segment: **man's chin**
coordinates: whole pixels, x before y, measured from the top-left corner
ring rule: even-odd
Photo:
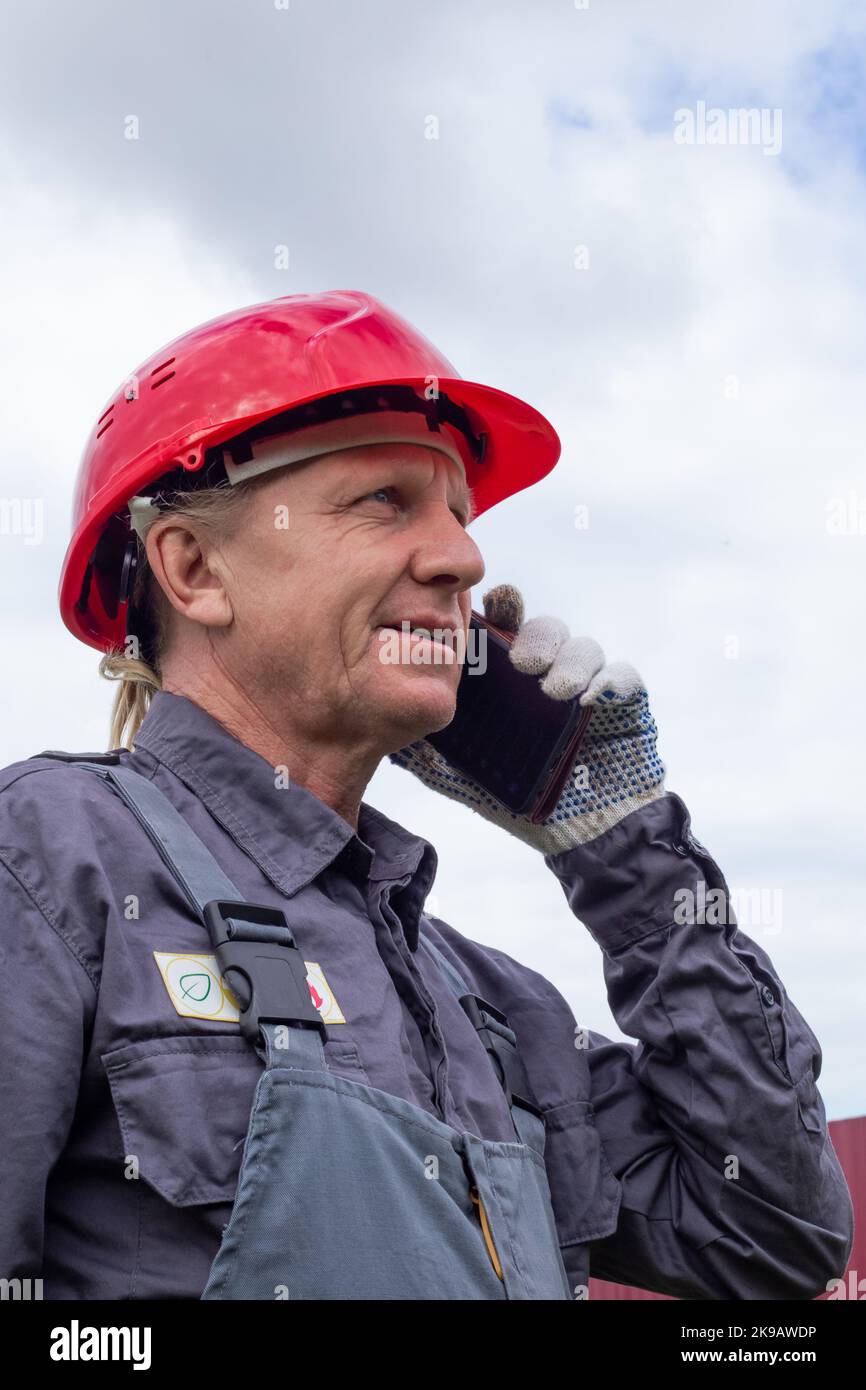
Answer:
[[[393,750],[421,739],[447,726],[453,719],[456,707],[456,689],[440,675],[425,675],[418,679],[413,671],[411,678],[401,682],[401,690],[389,690],[380,703],[380,713],[393,729],[393,737],[399,739]]]

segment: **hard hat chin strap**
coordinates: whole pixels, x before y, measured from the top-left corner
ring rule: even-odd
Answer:
[[[135,583],[139,565],[138,536],[132,533],[128,538],[123,558],[118,598],[120,603],[126,603],[125,637],[127,649],[132,638],[137,643],[138,657],[153,669],[155,658],[153,643],[154,636],[151,625],[134,601]]]

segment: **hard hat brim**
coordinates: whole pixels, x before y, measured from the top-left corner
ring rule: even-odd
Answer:
[[[179,463],[192,473],[203,467],[206,451],[239,433],[296,406],[307,404],[334,393],[331,389],[295,399],[261,413],[225,421],[199,420],[175,437],[159,441],[114,474],[107,485],[93,498],[66,551],[59,593],[62,618],[70,633],[101,652],[122,648],[126,632],[126,603],[119,599],[119,582],[129,530],[128,500]],[[559,437],[547,419],[526,402],[499,389],[456,377],[439,377],[436,388],[465,411],[475,434],[486,436],[483,462],[467,462],[467,480],[474,496],[476,518],[501,501],[544,478],[557,463],[561,447]],[[363,379],[342,386],[340,394],[373,386],[409,385],[423,397],[428,378]]]

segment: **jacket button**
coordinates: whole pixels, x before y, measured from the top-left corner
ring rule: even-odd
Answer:
[[[768,1007],[774,1005],[775,1001],[775,996],[768,986],[764,986],[762,989],[762,997],[764,1002]]]

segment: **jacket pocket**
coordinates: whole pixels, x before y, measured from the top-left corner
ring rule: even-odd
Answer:
[[[561,1246],[599,1239],[612,1233],[617,1228],[622,1186],[610,1168],[596,1127],[591,1102],[574,1101],[547,1109],[544,1113],[546,1132],[545,1158],[559,1242]]]
[[[234,1201],[254,1094],[263,1066],[250,1043],[239,1033],[159,1037],[132,1043],[102,1055],[123,1142],[124,1157],[135,1157],[140,1178],[174,1207]],[[330,1038],[325,1043],[326,1060],[331,1071],[369,1085],[354,1043]]]
[[[139,1177],[171,1204],[178,1207],[233,1201],[255,1089],[263,1068],[251,1045],[241,1035],[209,1035],[203,1036],[179,1035],[139,1041],[102,1055],[127,1158],[136,1158]]]

